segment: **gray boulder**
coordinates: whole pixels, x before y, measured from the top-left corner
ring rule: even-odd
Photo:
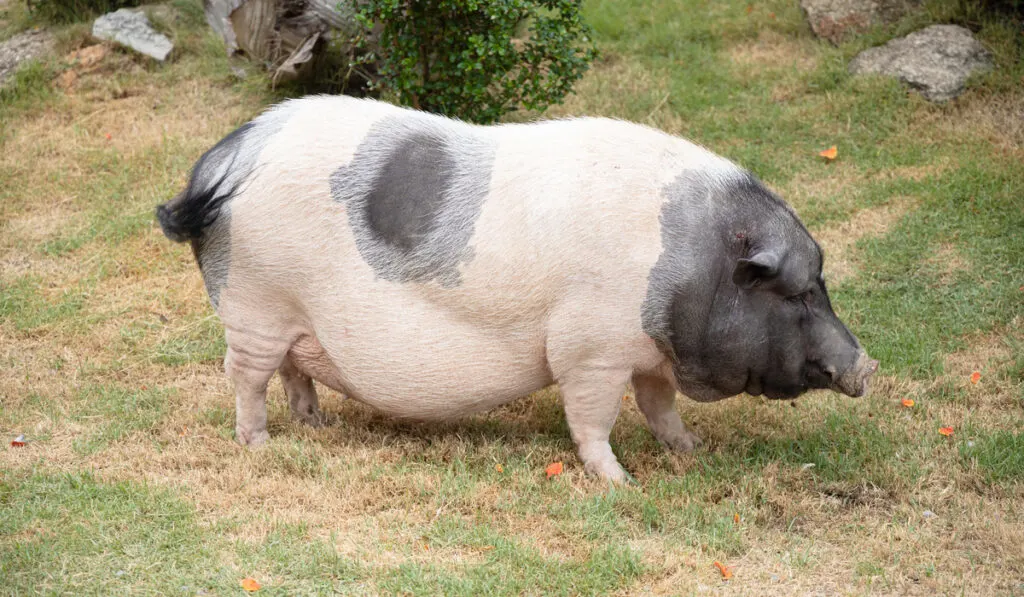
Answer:
[[[28,30],[0,43],[0,86],[18,69],[21,64],[28,60],[39,57],[49,52],[52,46],[52,35],[44,30]]]
[[[97,38],[114,41],[159,61],[164,61],[173,49],[173,44],[168,38],[152,29],[146,15],[141,12],[123,8],[114,12],[103,15],[95,20],[92,29],[92,35]]]
[[[850,72],[855,74],[872,73],[893,76],[918,91],[927,99],[934,102],[943,102],[955,98],[963,92],[966,80],[973,74],[992,68],[991,55],[969,30],[955,25],[933,25],[904,37],[895,39],[882,46],[868,49],[860,53],[849,65]]]
[[[834,44],[838,44],[853,35],[864,31],[874,25],[895,22],[916,4],[918,0],[801,0],[800,4],[806,16],[812,30],[818,37],[826,39]]]

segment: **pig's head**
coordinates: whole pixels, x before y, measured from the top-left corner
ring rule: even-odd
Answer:
[[[869,358],[857,340],[833,312],[822,274],[823,253],[792,210],[750,174],[732,174],[723,178],[687,172],[667,188],[661,219],[663,253],[651,272],[643,316],[645,330],[673,360],[676,385],[681,392],[699,401],[712,401],[745,392],[775,399],[793,398],[811,389],[829,388],[851,396],[862,396],[879,363]]]

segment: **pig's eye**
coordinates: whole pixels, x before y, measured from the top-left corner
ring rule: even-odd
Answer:
[[[805,302],[810,298],[811,292],[810,290],[786,298],[786,300],[795,303]]]

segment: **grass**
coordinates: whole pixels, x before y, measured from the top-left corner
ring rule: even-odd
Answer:
[[[98,16],[121,8],[134,7],[140,4],[139,0],[32,0],[30,4],[33,19],[41,23],[64,24],[89,20]]]
[[[627,402],[612,437],[613,448],[640,484],[614,489],[584,478],[553,388],[489,414],[443,425],[399,424],[321,388],[328,425],[314,431],[291,422],[279,381],[271,382],[268,448],[252,453],[234,445],[232,391],[220,368],[224,342],[189,251],[162,238],[151,209],[178,191],[195,159],[226,133],[284,94],[254,70],[243,80],[234,75],[217,38],[206,30],[198,1],[176,0],[157,9],[159,24],[179,46],[173,60],[162,66],[117,49],[65,90],[54,79],[69,66],[57,58],[29,64],[0,94],[0,437],[27,436],[24,448],[0,446],[0,577],[11,594],[232,594],[247,575],[259,579],[264,594],[806,594],[1024,594],[1024,559],[1019,548],[1024,492],[1024,202],[1024,128],[1020,127],[1024,70],[1019,24],[960,11],[955,3],[929,2],[903,20],[836,47],[813,39],[795,2],[589,0],[585,7],[603,54],[572,97],[546,115],[597,114],[643,122],[694,139],[752,169],[791,202],[827,250],[827,269],[835,307],[883,366],[873,394],[857,401],[821,392],[789,405],[743,397],[705,406],[679,400],[684,417],[708,445],[693,455],[667,454],[650,435],[632,401]],[[929,23],[969,20],[998,63],[955,102],[937,107],[886,79],[850,77],[844,67],[856,52]],[[55,29],[59,56],[90,42],[81,24]],[[28,25],[27,16],[9,7],[0,36]],[[556,459],[566,463],[566,474],[547,482],[542,470]],[[723,584],[713,561],[734,566],[734,578]],[[835,143],[840,158],[826,164],[815,154]],[[949,439],[936,431],[946,424],[956,429]]]

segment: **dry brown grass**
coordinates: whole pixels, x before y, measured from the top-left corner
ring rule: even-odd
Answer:
[[[957,275],[963,272],[967,266],[967,263],[959,254],[956,246],[951,243],[941,243],[934,252],[922,265],[929,269],[935,276],[935,285],[946,285],[951,283]]]
[[[1007,95],[971,96],[968,101],[959,102],[947,112],[937,116],[935,125],[948,134],[959,136],[981,136],[995,146],[1020,155],[1024,150],[1024,93],[1016,93]]]
[[[851,193],[868,178],[855,164],[839,158],[836,162],[827,165],[827,169],[816,169],[808,171],[799,172],[778,189],[781,195],[799,211],[808,202],[813,199],[834,201],[839,204],[848,203]]]
[[[556,118],[595,115],[599,116],[607,114],[606,98],[615,98],[633,105],[645,106],[645,116],[639,120],[644,124],[655,127],[673,134],[683,134],[687,129],[685,123],[676,112],[671,109],[671,94],[668,90],[667,79],[661,74],[631,59],[613,54],[608,54],[601,57],[577,84],[562,104],[550,107],[544,114],[544,118]]]
[[[1014,356],[1013,341],[1019,342],[1024,339],[1024,334],[1021,327],[1022,323],[1019,318],[1013,321],[1008,330],[999,330],[986,334],[977,334],[967,339],[967,347],[946,356],[946,373],[966,379],[975,371],[981,372],[987,369],[993,370],[1007,363]]]
[[[758,72],[766,70],[794,70],[804,72],[810,72],[817,68],[819,63],[819,48],[812,38],[795,38],[786,36],[774,30],[766,29],[759,33],[757,40],[734,45],[728,51],[730,60],[735,64],[745,69],[751,69]]]

